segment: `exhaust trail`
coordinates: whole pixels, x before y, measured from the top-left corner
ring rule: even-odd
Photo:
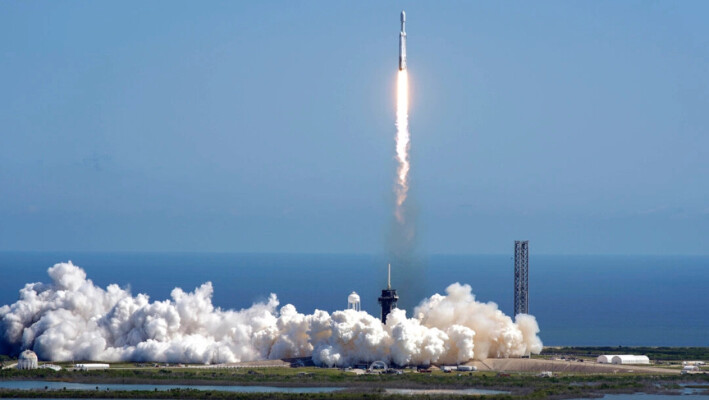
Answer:
[[[397,128],[396,139],[396,158],[398,163],[397,174],[397,179],[395,188],[396,194],[396,205],[395,214],[397,221],[401,224],[405,224],[405,203],[407,198],[409,187],[408,177],[410,169],[409,151],[410,149],[410,134],[408,124],[408,74],[406,69],[398,70],[397,93],[396,128]]]
[[[423,265],[416,254],[416,242],[415,209],[412,205],[410,190],[411,161],[410,157],[411,139],[409,124],[409,80],[407,66],[407,51],[406,14],[403,10],[400,15],[399,52],[396,95],[396,118],[395,122],[396,130],[395,143],[396,175],[393,189],[395,196],[391,233],[389,245],[389,259],[394,269],[405,268],[406,273],[398,275],[402,278],[397,281],[400,288],[405,291],[407,295],[402,297],[399,306],[411,311],[415,305],[414,300],[425,295],[423,273]]]

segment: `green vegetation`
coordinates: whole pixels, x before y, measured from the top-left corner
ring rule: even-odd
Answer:
[[[0,390],[0,398],[23,397],[79,398],[206,399],[273,399],[277,400],[289,398],[340,399],[368,398],[372,399],[423,398],[435,399],[457,397],[449,394],[408,396],[383,395],[384,388],[436,389],[441,388],[454,389],[475,388],[505,391],[511,394],[486,396],[486,400],[507,399],[577,398],[595,396],[606,393],[659,392],[677,391],[680,383],[691,383],[705,388],[709,383],[709,375],[681,375],[615,374],[595,375],[563,374],[548,378],[541,378],[532,373],[515,373],[507,375],[499,375],[493,372],[457,373],[445,373],[438,371],[428,374],[408,372],[401,375],[375,374],[358,375],[335,369],[314,368],[253,368],[231,369],[155,368],[114,369],[101,371],[67,371],[37,370],[25,371],[13,369],[0,371],[0,380],[14,380],[23,379],[93,383],[202,384],[285,386],[315,387],[320,386],[330,386],[347,388],[343,392],[314,394],[262,393],[239,393],[216,391],[180,390],[160,391],[32,390],[27,391],[9,390]]]
[[[504,391],[510,394],[485,396],[486,400],[508,399],[531,400],[547,398],[562,399],[599,396],[606,393],[628,393],[639,392],[654,393],[677,392],[681,384],[690,384],[702,388],[709,388],[709,375],[659,375],[624,373],[606,374],[556,373],[550,378],[538,377],[536,373],[521,373],[501,374],[487,371],[446,373],[435,370],[431,373],[416,373],[407,369],[403,374],[368,374],[358,375],[343,370],[311,367],[296,368],[280,367],[256,368],[198,368],[155,366],[151,364],[138,366],[132,363],[113,364],[109,370],[82,371],[41,369],[33,370],[0,369],[0,380],[42,380],[101,384],[106,383],[246,385],[293,387],[343,387],[344,391],[332,393],[241,393],[218,391],[183,390],[155,391],[39,390],[0,390],[0,398],[24,397],[29,398],[83,398],[204,399],[322,399],[345,400],[358,398],[377,399],[413,399],[417,398],[438,399],[460,397],[451,394],[395,395],[384,394],[385,388],[434,389],[459,389],[474,388]],[[653,360],[675,361],[709,359],[709,348],[615,347],[565,347],[561,348],[545,348],[542,356],[563,355],[581,358],[593,358],[600,354],[646,354]]]
[[[510,392],[510,394],[494,395],[486,395],[484,400],[529,400],[549,398],[561,399],[598,396],[607,393],[631,393],[641,391],[651,393],[669,393],[679,388],[677,379],[660,380],[656,377],[638,376],[597,376],[549,378],[539,378],[528,375],[513,375],[509,377],[501,377],[482,375],[475,378],[475,386],[490,386]],[[24,397],[29,398],[122,398],[161,399],[269,399],[275,400],[288,399],[330,399],[335,400],[364,399],[414,399],[423,398],[428,399],[471,398],[466,395],[436,394],[406,395],[384,395],[383,387],[391,387],[391,381],[386,378],[380,387],[350,388],[340,392],[292,394],[288,393],[239,393],[216,391],[183,390],[154,391],[42,390],[23,391],[17,390],[0,390],[0,398]],[[425,389],[447,387],[451,379],[460,378],[441,375],[424,375],[428,381]],[[410,377],[422,374],[410,374]],[[385,376],[392,379],[397,377]]]
[[[0,368],[5,367],[3,366],[8,365],[16,361],[10,357],[9,356],[0,354]]]
[[[647,355],[651,360],[668,361],[695,360],[709,360],[709,347],[627,347],[623,346],[611,347],[586,347],[575,346],[571,347],[545,347],[540,355],[545,356],[560,354],[581,357],[594,358],[604,354],[638,354]]]
[[[307,399],[326,400],[384,399],[389,400],[410,400],[419,398],[432,399],[447,399],[461,397],[448,395],[428,395],[422,396],[400,395],[386,395],[380,392],[353,393],[354,392],[292,394],[280,393],[231,393],[227,392],[187,390],[175,390],[155,392],[143,391],[113,391],[107,392],[85,391],[56,391],[46,392],[34,391],[30,392],[22,391],[6,391],[0,390],[0,398],[14,398],[18,397],[29,398],[40,398],[44,397],[61,398],[102,398],[121,399],[125,398],[156,399],[204,399],[215,400],[228,399],[261,400]],[[485,396],[485,400],[511,400],[516,398],[508,395],[497,395],[493,396]]]

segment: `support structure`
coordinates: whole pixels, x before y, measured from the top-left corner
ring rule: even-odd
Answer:
[[[529,278],[529,241],[515,241],[514,254],[514,314],[515,316],[522,313],[527,314],[529,313]]]
[[[387,288],[383,290],[381,295],[378,299],[382,309],[381,314],[381,319],[383,323],[386,323],[386,318],[391,311],[397,307],[397,302],[399,298],[396,289],[391,289],[391,266],[389,263],[388,270],[388,275]]]
[[[360,297],[357,293],[353,291],[348,297],[348,307],[346,308],[351,309],[357,311],[361,311],[360,298]]]

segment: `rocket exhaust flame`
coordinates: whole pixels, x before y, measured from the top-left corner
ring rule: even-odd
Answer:
[[[406,69],[398,71],[397,92],[396,126],[397,130],[396,139],[396,158],[398,163],[396,187],[396,205],[395,214],[396,218],[399,223],[405,223],[405,218],[404,207],[409,188],[408,177],[410,169],[409,153],[410,145],[410,135],[408,125],[408,74]]]

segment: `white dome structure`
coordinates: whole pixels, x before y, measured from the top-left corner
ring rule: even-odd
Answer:
[[[648,357],[643,355],[614,355],[611,361],[612,364],[650,364],[650,361]]]
[[[20,369],[34,369],[38,368],[38,357],[33,351],[29,350],[24,350],[20,355],[18,359],[17,368]]]

